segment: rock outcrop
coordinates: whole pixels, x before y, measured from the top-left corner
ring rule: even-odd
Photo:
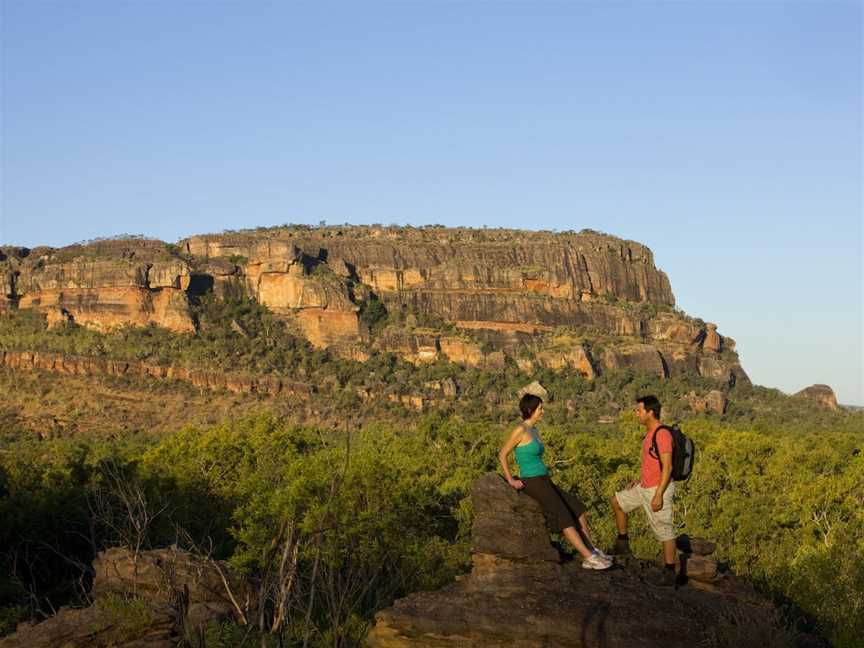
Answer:
[[[52,325],[72,322],[102,330],[125,325],[157,324],[178,332],[195,332],[196,324],[189,303],[207,292],[224,299],[253,298],[287,320],[314,345],[345,357],[363,361],[376,351],[391,351],[416,364],[443,360],[494,370],[513,360],[527,373],[540,368],[575,372],[590,380],[600,372],[627,369],[669,376],[698,374],[728,385],[746,378],[734,351],[734,341],[719,334],[715,324],[706,324],[673,311],[674,299],[667,276],[655,266],[652,252],[643,245],[588,230],[578,233],[364,226],[310,228],[297,226],[193,237],[173,245],[142,239],[111,240],[57,249],[0,249],[0,310],[27,308],[44,311]],[[383,327],[363,315],[373,301],[388,320]],[[603,339],[602,351],[592,351],[591,341]]]
[[[0,261],[0,276],[6,307],[30,308],[61,313],[77,323],[101,330],[128,324],[142,326],[153,323],[178,332],[193,332],[195,328],[190,312],[186,289],[190,286],[190,266],[160,241],[132,239],[100,242],[88,246],[78,245],[56,250],[47,248],[7,250]]]
[[[64,355],[56,353],[4,351],[0,350],[0,365],[16,369],[47,371],[70,375],[93,376],[107,375],[112,376],[146,377],[163,380],[178,380],[189,383],[198,388],[210,390],[225,390],[236,393],[257,393],[271,395],[291,395],[307,401],[313,390],[308,384],[285,380],[275,375],[253,375],[216,371],[190,370],[186,368],[125,361]]]
[[[241,611],[243,603],[249,600],[247,582],[226,564],[201,558],[187,552],[173,548],[140,552],[136,555],[127,549],[113,548],[99,554],[93,564],[94,578],[91,594],[95,603],[89,607],[77,609],[63,608],[54,616],[38,624],[20,623],[15,633],[0,640],[0,648],[82,648],[86,647],[149,648],[174,648],[182,639],[193,640],[198,629],[209,622],[230,618]],[[123,608],[130,606],[130,619],[124,619]]]
[[[651,251],[643,245],[590,231],[559,234],[505,230],[484,230],[432,228],[387,228],[376,226],[346,226],[313,229],[300,227],[222,235],[195,236],[180,243],[189,254],[202,258],[247,258],[249,266],[274,260],[281,261],[296,249],[307,258],[343,268],[382,296],[394,296],[410,290],[413,299],[434,301],[436,293],[453,295],[448,320],[492,321],[496,318],[454,316],[459,310],[476,315],[478,305],[462,298],[472,291],[507,293],[527,297],[538,295],[579,302],[610,296],[630,301],[672,305],[674,301],[667,276],[655,268]],[[504,316],[500,321],[519,321]]]
[[[475,564],[487,566],[499,560],[560,563],[561,555],[550,543],[541,507],[536,501],[508,487],[497,474],[489,473],[472,484],[471,497],[475,515],[472,530],[472,553]]]
[[[698,645],[767,645],[770,638],[778,646],[787,636],[776,623],[773,605],[741,580],[729,575],[716,575],[717,564],[704,556],[714,548],[703,542],[681,544],[692,570],[713,582],[699,587],[684,586],[676,591],[651,586],[647,581],[657,571],[650,562],[637,561],[602,572],[581,569],[580,561],[564,561],[551,544],[538,506],[530,497],[515,492],[496,474],[488,474],[474,482],[472,493],[475,521],[472,536],[474,570],[440,591],[412,594],[379,613],[366,642],[372,648],[418,648],[524,646],[631,648],[688,648]],[[797,641],[789,634],[789,645],[826,645],[817,639]]]
[[[533,381],[533,382],[522,387],[517,393],[517,399],[527,394],[531,394],[539,397],[545,401],[548,401],[549,397],[548,392],[538,381]]]
[[[604,353],[602,359],[604,368],[614,371],[628,368],[653,374],[662,377],[668,377],[668,371],[662,356],[655,346],[645,344],[634,344],[612,349],[607,349]]]
[[[835,393],[830,386],[822,384],[814,384],[794,394],[795,397],[814,401],[824,408],[835,411],[839,409]]]
[[[713,390],[702,396],[698,396],[695,392],[691,392],[682,399],[694,413],[698,413],[711,412],[719,414],[725,413],[728,404],[728,400],[724,393],[718,390]]]

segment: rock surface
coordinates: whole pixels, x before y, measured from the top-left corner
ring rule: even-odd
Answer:
[[[776,625],[773,605],[741,580],[728,575],[698,587],[660,588],[649,583],[660,573],[651,563],[633,560],[625,567],[616,566],[606,571],[584,570],[580,561],[559,562],[557,549],[552,548],[539,510],[529,497],[516,493],[495,473],[478,478],[471,491],[476,520],[472,535],[474,566],[472,573],[438,591],[411,594],[380,613],[366,643],[372,648],[518,647],[651,648],[688,648],[699,645],[753,645],[826,646],[819,639],[789,637]],[[713,562],[695,554],[690,558],[706,578]],[[695,541],[700,548],[714,550],[703,541]]]
[[[726,410],[728,404],[728,400],[724,393],[718,390],[713,390],[702,396],[698,396],[695,392],[691,392],[682,398],[683,401],[687,403],[692,411],[696,413],[711,412],[719,414],[723,414]]]
[[[236,393],[255,393],[271,395],[291,395],[307,401],[313,391],[309,384],[286,380],[272,374],[254,375],[216,371],[190,370],[186,368],[106,359],[64,355],[59,353],[6,351],[0,350],[0,365],[15,369],[47,371],[70,375],[93,376],[107,375],[148,377],[161,380],[176,380],[187,382],[200,389],[213,390],[225,390]]]
[[[547,561],[560,562],[560,554],[550,543],[541,507],[536,501],[506,485],[498,474],[490,473],[474,481],[471,494],[475,515],[472,531],[472,554],[488,554],[508,560],[537,562]]]
[[[94,562],[93,605],[79,609],[62,608],[56,615],[38,624],[20,624],[15,633],[0,640],[0,648],[75,648],[96,647],[137,648],[174,648],[185,634],[210,621],[228,618],[234,613],[235,608],[228,594],[229,588],[236,601],[247,600],[247,583],[225,564],[206,560],[175,548],[140,552],[137,556],[127,549],[113,548],[99,554]],[[137,602],[136,613],[129,619],[125,619],[115,603],[128,598]]]
[[[602,356],[603,365],[606,370],[614,371],[628,368],[651,373],[660,377],[668,377],[668,372],[662,356],[654,346],[645,344],[635,344],[613,349],[607,349]]]
[[[8,278],[2,282],[5,298],[20,308],[63,309],[75,322],[101,330],[129,324],[144,326],[153,323],[178,332],[193,332],[194,328],[185,287],[188,283],[191,268],[187,262],[170,251],[162,241],[128,239],[73,246],[57,249],[43,248],[31,251],[22,249],[5,254],[5,260],[0,265],[0,275]]]
[[[549,398],[548,391],[538,381],[534,381],[529,384],[522,387],[517,393],[517,398],[521,399],[523,395],[530,394],[536,396],[547,402]]]
[[[815,384],[796,393],[794,396],[814,401],[826,409],[837,411],[838,407],[836,396],[831,387],[823,384]]]
[[[717,332],[717,327],[673,312],[674,298],[667,276],[655,266],[652,252],[643,245],[591,231],[561,233],[496,230],[360,226],[310,228],[295,226],[215,235],[194,236],[175,245],[135,238],[101,241],[62,248],[0,248],[0,312],[18,308],[45,311],[52,324],[75,323],[101,330],[127,325],[159,325],[181,333],[195,332],[189,301],[209,292],[222,299],[253,298],[293,324],[312,344],[346,358],[366,360],[373,351],[391,351],[416,364],[445,360],[497,371],[513,360],[528,374],[539,368],[577,372],[590,381],[599,371],[642,370],[661,376],[696,373],[728,384],[745,377],[734,352],[734,343]],[[360,314],[373,297],[391,314],[403,314],[404,318],[374,333]],[[604,338],[603,353],[592,356],[590,340]]]
[[[655,268],[651,251],[641,244],[593,232],[555,234],[538,232],[431,228],[397,228],[346,226],[314,229],[297,227],[260,234],[254,232],[219,235],[195,236],[180,243],[190,254],[202,258],[241,256],[249,260],[249,265],[283,259],[290,248],[308,257],[347,268],[382,296],[408,290],[417,294],[420,299],[429,298],[437,291],[498,290],[580,301],[584,290],[596,297],[610,294],[622,299],[671,305],[675,302],[666,275]],[[458,310],[462,302],[457,294],[449,303]],[[453,317],[452,319],[476,320],[476,317]]]

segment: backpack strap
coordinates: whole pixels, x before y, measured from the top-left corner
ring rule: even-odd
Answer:
[[[674,435],[672,435],[672,430],[667,426],[662,424],[655,429],[652,438],[652,444],[649,450],[649,455],[657,460],[660,464],[662,469],[662,462],[660,459],[659,447],[658,447],[656,438],[657,434],[660,429],[666,429],[672,436],[674,446]]]

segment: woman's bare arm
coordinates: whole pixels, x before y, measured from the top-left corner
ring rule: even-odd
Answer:
[[[513,488],[520,489],[524,487],[522,480],[514,479],[511,474],[508,463],[508,456],[523,439],[525,434],[525,427],[520,423],[511,433],[500,450],[498,456],[506,480]]]

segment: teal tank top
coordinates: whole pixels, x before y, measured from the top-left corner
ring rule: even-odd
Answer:
[[[519,467],[519,476],[527,478],[547,475],[548,471],[542,459],[545,447],[538,439],[536,435],[532,434],[532,441],[524,445],[515,447],[515,455],[517,464]]]

